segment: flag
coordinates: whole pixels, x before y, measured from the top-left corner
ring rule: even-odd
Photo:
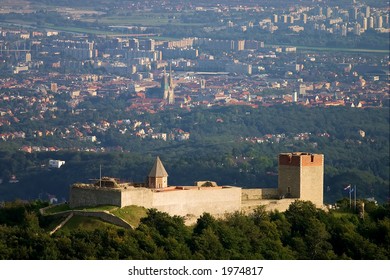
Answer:
[[[346,190],[347,190],[351,188],[351,185],[350,184],[343,189]]]
[[[353,193],[354,192],[354,188],[351,188],[350,191],[350,193]]]

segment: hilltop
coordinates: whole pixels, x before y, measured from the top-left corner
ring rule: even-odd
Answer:
[[[389,205],[379,206],[366,202],[364,220],[348,209],[348,201],[341,201],[339,210],[327,213],[314,207],[310,202],[296,201],[284,212],[266,212],[260,207],[253,214],[247,215],[236,213],[228,215],[223,219],[216,219],[205,212],[192,227],[185,226],[182,217],[168,215],[152,209],[147,211],[147,216],[143,217],[136,228],[128,229],[105,224],[99,220],[79,218],[75,219],[66,227],[50,236],[50,224],[54,221],[49,217],[40,215],[38,210],[45,205],[40,202],[23,203],[19,202],[8,203],[0,208],[0,235],[2,242],[0,249],[0,258],[5,259],[281,259],[389,259],[390,210]]]

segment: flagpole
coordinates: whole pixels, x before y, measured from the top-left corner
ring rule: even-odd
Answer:
[[[350,206],[350,210],[352,208],[351,197],[351,189],[349,188],[348,192],[349,190],[349,201],[350,203],[349,202]]]
[[[356,195],[357,189],[355,184],[354,189],[354,209],[356,212]]]
[[[102,180],[102,176],[101,165],[100,163],[99,175],[100,179],[99,177],[99,185],[101,188]]]

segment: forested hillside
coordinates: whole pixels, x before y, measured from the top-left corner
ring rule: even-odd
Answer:
[[[153,209],[148,211],[148,216],[142,219],[140,224],[135,230],[128,230],[109,225],[103,225],[93,228],[81,226],[66,230],[61,230],[50,236],[48,232],[53,226],[53,220],[49,217],[39,216],[37,209],[45,205],[39,202],[24,204],[19,202],[9,203],[0,207],[0,259],[177,259],[325,259],[390,259],[390,205],[380,206],[366,202],[364,220],[345,208],[327,213],[314,207],[310,202],[296,201],[285,213],[275,212],[268,213],[259,207],[252,215],[246,216],[239,213],[229,214],[225,220],[216,219],[206,213],[201,216],[193,227],[186,227],[181,217],[173,217]]]
[[[144,182],[156,156],[160,156],[169,174],[169,185],[191,185],[198,180],[212,180],[221,185],[236,185],[244,188],[253,187],[277,187],[277,157],[279,152],[292,152],[296,151],[322,153],[325,157],[325,202],[332,203],[349,195],[342,190],[346,184],[356,185],[358,190],[358,198],[374,197],[381,203],[387,201],[389,194],[389,118],[388,109],[324,108],[307,108],[300,106],[279,106],[255,109],[244,107],[219,107],[207,109],[198,108],[190,111],[177,109],[165,111],[158,114],[144,114],[140,115],[135,112],[125,112],[105,104],[96,103],[97,112],[84,111],[69,121],[83,123],[91,119],[106,119],[112,123],[125,118],[148,124],[157,132],[168,132],[179,128],[190,133],[190,139],[186,141],[176,141],[147,138],[143,139],[128,133],[122,134],[119,127],[112,126],[105,131],[97,132],[98,142],[89,144],[89,148],[97,150],[104,146],[105,152],[79,152],[73,151],[87,144],[76,140],[63,141],[59,136],[53,135],[36,138],[17,139],[0,143],[0,178],[4,179],[0,187],[0,200],[45,198],[47,194],[54,195],[60,200],[67,200],[69,187],[73,182],[85,182],[99,176],[99,167],[102,166],[102,174],[131,181]],[[60,151],[25,153],[17,149],[22,145],[57,147]],[[48,169],[49,158],[63,160],[67,163],[59,169]],[[63,121],[61,117],[45,123],[46,129],[52,129]],[[8,183],[13,174],[20,182]],[[21,121],[21,125],[27,127],[34,124]],[[100,106],[106,106],[106,110],[99,110]]]

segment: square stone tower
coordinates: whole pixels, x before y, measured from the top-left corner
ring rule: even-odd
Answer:
[[[296,198],[302,200],[308,200],[314,203],[318,207],[323,207],[323,193],[324,171],[324,154],[316,154],[296,152],[297,153],[285,153],[279,154],[278,175],[278,192],[281,197],[290,198]]]

